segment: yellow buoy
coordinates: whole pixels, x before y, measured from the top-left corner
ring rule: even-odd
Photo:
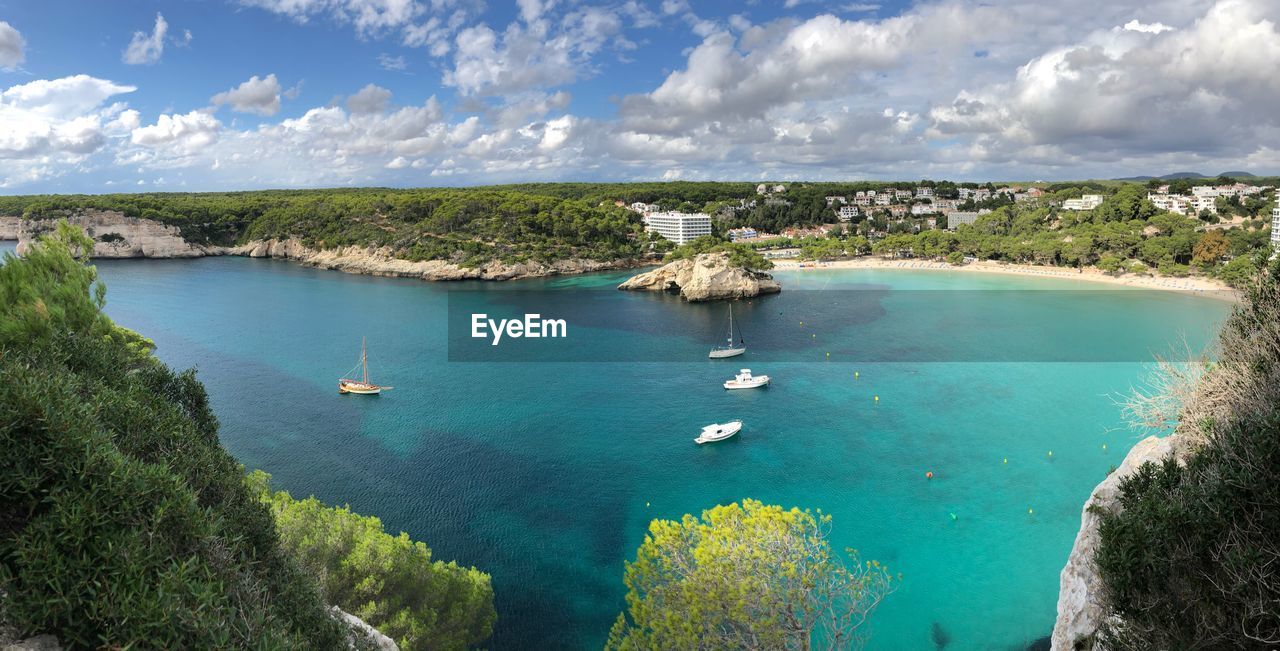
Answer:
[[[650,506],[650,502],[646,502],[646,507],[649,507]]]
[[[859,378],[859,372],[856,372],[855,370],[855,375],[854,373],[855,379]]]
[[[1008,463],[1007,457],[1003,459],[1003,463],[1006,464]]]
[[[1102,444],[1102,449],[1105,450],[1107,449],[1107,445],[1105,444],[1106,443]]]
[[[1032,508],[1028,508],[1028,514],[1033,514],[1034,512]]]
[[[830,358],[830,354],[828,351],[826,354],[826,357]]]
[[[879,398],[877,394],[874,398],[874,401],[877,402],[878,402]]]

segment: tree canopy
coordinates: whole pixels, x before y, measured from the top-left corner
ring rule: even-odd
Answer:
[[[831,517],[746,500],[704,511],[700,518],[688,514],[680,521],[654,520],[634,562],[626,563],[627,611],[618,617],[606,647],[610,649],[768,649],[851,648],[861,644],[860,630],[870,614],[893,588],[890,573],[876,561],[863,562],[850,550],[848,563],[831,551],[828,539]]]

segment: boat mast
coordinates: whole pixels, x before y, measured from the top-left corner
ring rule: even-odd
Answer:
[[[361,360],[363,371],[363,383],[368,384],[368,380],[367,359],[365,337],[362,336],[362,345]]]
[[[733,320],[732,305],[730,302],[729,307],[729,326],[727,340],[730,347],[732,347],[733,341]]]

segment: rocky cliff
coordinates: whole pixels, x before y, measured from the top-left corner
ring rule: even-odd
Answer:
[[[548,263],[531,262],[507,263],[495,260],[480,266],[466,267],[440,260],[410,261],[394,257],[392,250],[352,246],[329,250],[307,248],[299,239],[255,241],[236,247],[202,246],[185,241],[177,228],[151,220],[129,217],[113,211],[89,211],[66,220],[79,227],[95,241],[92,258],[184,258],[214,255],[235,255],[284,259],[322,268],[360,274],[415,278],[434,281],[474,279],[487,280],[504,280],[572,274],[637,267],[646,264],[641,260],[600,261],[581,259],[558,260]],[[54,220],[18,220],[14,218],[0,218],[0,240],[11,230],[19,243],[16,251],[21,255],[36,238],[53,228]]]
[[[639,266],[642,262],[637,260],[599,261],[578,259],[560,260],[549,263],[528,262],[522,263],[504,263],[496,260],[476,267],[466,267],[440,260],[410,261],[392,257],[390,250],[352,246],[328,250],[309,249],[297,239],[258,241],[225,250],[228,254],[286,259],[321,268],[371,275],[417,278],[434,281],[475,279],[484,280],[506,280],[582,273]]]
[[[0,240],[15,240],[19,239],[20,223],[20,218],[15,216],[0,216]]]
[[[677,260],[655,270],[637,275],[618,286],[619,290],[654,291],[679,291],[682,297],[691,302],[752,297],[781,291],[781,285],[768,274],[730,265],[728,253],[704,253],[692,258]]]
[[[203,247],[189,243],[183,239],[178,229],[152,220],[129,217],[114,211],[89,211],[65,219],[69,223],[82,229],[94,242],[93,258],[182,258],[197,257],[220,252],[216,247]],[[52,229],[55,223],[51,220],[20,220],[17,236],[19,243],[16,251],[21,255],[36,238]]]
[[[1060,575],[1060,591],[1057,608],[1057,617],[1051,639],[1052,651],[1100,650],[1096,637],[1100,626],[1110,616],[1102,597],[1102,583],[1093,559],[1100,543],[1098,531],[1102,516],[1095,511],[1099,509],[1114,513],[1120,508],[1118,502],[1120,481],[1133,473],[1146,462],[1160,463],[1171,455],[1181,455],[1180,436],[1174,435],[1166,438],[1149,437],[1138,442],[1128,453],[1118,469],[1110,474],[1093,490],[1082,511],[1082,523],[1067,562]]]

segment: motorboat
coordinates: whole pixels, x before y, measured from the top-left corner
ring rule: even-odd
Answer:
[[[766,386],[770,383],[770,379],[768,375],[753,376],[750,369],[741,369],[739,373],[735,375],[733,379],[724,382],[723,387],[728,390],[756,388]]]
[[[721,441],[729,438],[737,434],[742,428],[742,421],[732,421],[722,424],[714,424],[703,427],[699,436],[694,441],[699,444],[702,444]]]

